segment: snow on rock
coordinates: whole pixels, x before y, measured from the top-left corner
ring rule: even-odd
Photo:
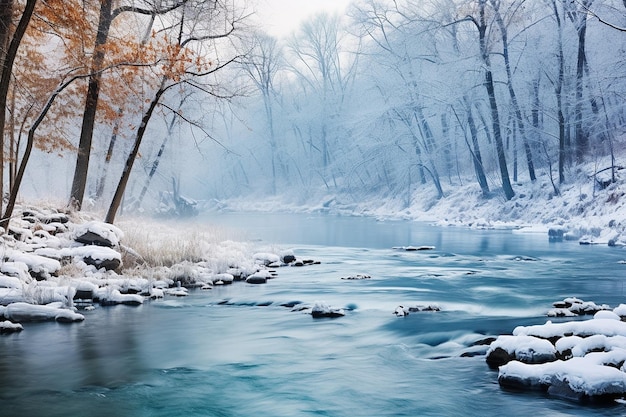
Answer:
[[[219,285],[228,285],[233,283],[235,279],[235,278],[232,274],[228,273],[222,273],[220,274],[216,274],[212,276],[210,280],[206,281],[205,284],[212,285],[212,284]]]
[[[163,290],[164,294],[179,297],[184,297],[188,295],[188,289],[180,285],[180,281],[176,287],[170,288],[165,289]]]
[[[14,323],[10,321],[6,320],[7,321],[0,321],[0,334],[18,332],[23,330],[23,326],[22,325],[18,323]]]
[[[261,284],[266,283],[268,279],[272,278],[271,272],[268,270],[262,269],[249,276],[246,278],[246,282],[250,284]]]
[[[8,288],[21,289],[22,287],[22,282],[19,278],[4,275],[0,275],[0,288]]]
[[[319,302],[315,302],[311,310],[311,314],[313,318],[322,318],[327,317],[332,318],[345,316],[344,310],[340,308],[332,308],[324,302],[317,301]]]
[[[489,366],[494,368],[504,364],[513,360],[517,360],[526,363],[543,363],[556,360],[556,349],[554,345],[547,340],[532,336],[519,336],[501,335],[491,344],[487,352],[487,362]]]
[[[621,318],[626,318],[626,304],[620,304],[619,306],[613,309],[613,312],[619,316]]]
[[[114,305],[119,304],[134,305],[138,305],[143,304],[144,298],[137,294],[122,294],[119,290],[115,289],[107,288],[99,294],[100,305]]]
[[[268,266],[272,264],[278,264],[282,261],[281,260],[280,256],[273,253],[261,252],[253,254],[253,259],[258,263],[263,265]]]
[[[17,302],[25,302],[26,300],[22,289],[8,288],[0,288],[0,306],[2,306]]]
[[[608,351],[615,349],[626,349],[626,337],[622,336],[615,336],[595,335],[584,338],[577,336],[568,336],[560,339],[554,344],[560,356],[566,359],[573,357],[582,357],[591,352]]]
[[[538,337],[546,339],[559,338],[569,335],[575,335],[583,337],[587,337],[597,334],[602,334],[606,336],[626,336],[626,322],[619,321],[611,319],[592,319],[594,320],[576,321],[557,323],[547,322],[543,325],[525,326],[519,326],[514,329],[513,335],[518,336],[526,335]]]
[[[554,309],[548,311],[547,315],[551,317],[570,317],[580,315],[591,315],[604,310],[610,310],[610,308],[607,304],[598,305],[593,302],[587,302],[575,297],[568,297],[561,301],[553,303]]]
[[[110,248],[111,247],[98,246],[92,245],[94,246],[86,246],[71,248],[70,249],[71,256],[79,257],[88,265],[93,265],[98,269],[103,268],[107,270],[117,270],[121,265],[122,261],[120,253]]]
[[[123,232],[118,228],[111,224],[98,221],[92,221],[76,226],[73,232],[74,241],[88,245],[94,245],[110,247],[115,247],[119,246],[120,241],[123,237]]]
[[[22,282],[27,284],[31,282],[32,278],[29,272],[28,266],[22,262],[11,262],[7,261],[0,264],[0,272],[6,275],[17,278]]]
[[[407,316],[412,312],[425,312],[429,311],[433,312],[440,311],[440,307],[433,305],[428,305],[404,306],[400,305],[394,310],[393,314],[399,317],[403,317]]]
[[[392,249],[397,250],[401,250],[409,252],[416,251],[427,251],[434,250],[436,246],[432,246],[423,245],[419,246],[396,246],[392,247]]]
[[[32,275],[37,279],[47,279],[56,274],[61,267],[61,263],[57,260],[34,254],[21,252],[21,251],[10,249],[5,249],[4,256],[5,260],[12,262],[21,262],[27,265],[30,273]]]
[[[63,303],[53,303],[45,305],[35,305],[21,302],[10,304],[0,311],[3,313],[4,317],[12,321],[26,322],[33,321],[39,321],[54,320],[62,322],[74,322],[84,320],[84,316],[69,309],[63,307]]]
[[[554,396],[580,400],[591,398],[597,399],[608,398],[618,398],[626,394],[626,374],[620,370],[610,366],[599,365],[593,360],[585,358],[576,358],[566,361],[559,361],[538,365],[529,365],[518,361],[514,361],[500,367],[498,379],[501,386],[512,388],[526,388],[543,390]]]
[[[293,249],[288,249],[280,252],[280,257],[282,262],[286,264],[289,264],[297,260],[296,259]]]
[[[621,305],[613,311],[603,310],[597,312],[591,320],[556,323],[549,321],[542,325],[519,326],[514,329],[513,335],[501,335],[491,344],[487,353],[487,363],[492,367],[499,367],[499,382],[502,387],[521,389],[537,389],[545,391],[550,395],[574,400],[593,399],[611,399],[626,396],[626,324],[620,318],[626,307]],[[569,300],[577,304],[579,300]]]
[[[622,319],[619,315],[612,311],[605,310],[601,310],[594,314],[594,319],[610,319],[619,321]]]

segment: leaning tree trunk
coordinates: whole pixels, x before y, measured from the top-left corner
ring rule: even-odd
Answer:
[[[164,152],[165,148],[170,136],[171,136],[176,119],[176,114],[173,114],[165,136],[162,142],[158,152],[154,159],[149,173],[145,181],[137,201],[137,207],[141,207],[142,202],[153,178],[157,170],[160,163],[161,158]],[[181,102],[182,107],[183,102]]]
[[[102,172],[99,179],[97,184],[95,196],[96,200],[98,200],[103,196],[104,189],[108,175],[110,164],[114,150],[116,144],[122,117],[123,112],[120,108],[118,112],[118,117],[115,122],[112,132],[107,151],[103,165]]]
[[[467,116],[468,124],[472,141],[472,158],[478,182],[482,191],[483,197],[488,197],[490,191],[485,173],[480,149],[478,141],[478,130],[474,118],[472,114],[470,101],[467,97],[463,97],[467,108]]]
[[[445,195],[442,188],[439,174],[434,159],[435,145],[434,136],[428,122],[424,116],[422,109],[418,105],[415,109],[415,115],[418,119],[418,126],[420,127],[420,131],[425,140],[425,149],[428,157],[429,167],[428,171],[437,190],[438,195],[437,199],[442,199]]]
[[[155,94],[148,108],[144,114],[140,125],[137,131],[133,147],[127,159],[120,179],[105,219],[105,222],[110,223],[114,223],[115,217],[121,203],[135,160],[139,153],[139,149],[149,121],[162,96],[166,92],[165,82],[162,82],[160,87]]]
[[[37,0],[28,0],[23,11],[18,24],[8,45],[7,53],[2,54],[2,62],[0,81],[0,207],[1,209],[4,190],[3,184],[4,172],[4,136],[6,121],[6,111],[8,95],[14,62],[23,37],[33,14]],[[10,27],[13,7],[13,1],[3,0],[0,4],[0,24],[2,27],[0,35],[2,44],[6,45],[8,41]],[[4,228],[8,227],[8,218],[4,216],[0,223]]]

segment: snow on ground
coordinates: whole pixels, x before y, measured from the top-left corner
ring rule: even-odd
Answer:
[[[187,295],[187,287],[211,289],[213,285],[227,285],[255,274],[273,277],[266,269],[266,264],[281,265],[281,254],[254,247],[251,242],[228,240],[224,231],[204,230],[195,226],[167,225],[161,222],[144,219],[128,221],[132,226],[128,235],[120,228],[89,218],[89,214],[77,213],[73,216],[46,208],[20,207],[8,234],[1,235],[3,262],[0,266],[0,318],[12,323],[48,320],[72,322],[85,319],[76,309],[119,304],[139,305],[148,299]],[[7,333],[15,327],[3,323],[0,332]],[[130,240],[135,249],[122,245]],[[47,223],[50,218],[60,220],[55,223]],[[133,234],[140,236],[132,241]]]
[[[410,205],[406,205],[406,197],[394,195],[357,195],[339,192],[330,194],[326,191],[308,192],[306,196],[289,194],[270,197],[262,196],[236,198],[215,203],[214,208],[238,211],[295,212],[319,212],[424,221],[444,226],[463,226],[475,228],[513,228],[521,232],[546,233],[551,229],[561,230],[565,238],[592,244],[603,244],[612,243],[623,245],[626,239],[626,202],[626,173],[617,170],[616,182],[603,189],[599,189],[593,174],[597,168],[597,161],[568,174],[568,182],[559,186],[560,195],[556,195],[546,172],[533,183],[523,178],[513,184],[515,195],[509,202],[504,197],[498,181],[494,180],[490,182],[491,196],[485,199],[473,177],[442,184],[446,196],[438,201],[432,184],[422,185],[413,192]]]

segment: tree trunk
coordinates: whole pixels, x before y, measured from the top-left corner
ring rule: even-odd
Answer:
[[[577,59],[576,84],[575,123],[576,161],[581,164],[589,148],[589,138],[583,127],[583,112],[582,107],[583,103],[584,73],[584,69],[586,57],[585,49],[586,37],[586,33],[587,11],[585,6],[587,6],[587,1],[583,1],[583,10],[579,10],[578,33],[578,50]]]
[[[488,197],[490,191],[489,188],[485,173],[480,149],[478,141],[478,132],[474,118],[472,114],[471,105],[469,100],[466,95],[464,98],[467,110],[467,116],[468,124],[472,141],[472,158],[478,182],[482,191],[483,197]]]
[[[115,122],[113,128],[107,151],[104,162],[102,172],[99,179],[97,184],[95,196],[96,200],[98,200],[102,197],[108,174],[110,162],[112,158],[113,152],[116,144],[122,117],[123,113],[121,109],[118,109],[118,117]]]
[[[176,114],[174,113],[170,122],[168,126],[167,132],[162,142],[158,152],[153,162],[149,173],[143,186],[137,201],[137,208],[141,207],[142,202],[148,189],[152,179],[157,171],[162,156],[165,148],[170,136],[171,136],[176,119]],[[186,98],[185,96],[181,101],[179,105],[179,109],[181,108]]]
[[[120,179],[104,222],[110,223],[114,223],[115,217],[121,203],[132,169],[134,162],[138,155],[140,146],[144,135],[154,110],[157,106],[161,97],[166,91],[165,83],[163,81],[161,86],[157,91],[144,115],[143,115],[141,123],[137,131],[133,147],[127,159]]]
[[[434,136],[428,122],[424,116],[422,109],[418,105],[415,108],[415,115],[418,120],[418,126],[424,139],[425,149],[428,159],[429,167],[425,167],[430,175],[437,190],[438,195],[438,199],[444,198],[444,193],[441,185],[440,176],[437,169],[434,158],[435,145]]]
[[[563,184],[565,180],[565,176],[566,148],[566,123],[564,113],[563,96],[562,92],[565,74],[565,67],[563,45],[563,31],[561,18],[556,4],[556,0],[553,0],[552,4],[557,24],[558,34],[558,77],[555,86],[555,93],[557,101],[557,114],[559,130],[559,159],[558,164],[559,184]],[[538,81],[534,87],[535,101],[538,102],[539,98],[539,88]]]
[[[13,2],[9,0],[2,0],[0,3],[0,42],[4,45],[9,44],[6,53],[0,55],[2,58],[2,63],[0,81],[0,208],[1,208],[4,195],[4,147],[4,143],[6,119],[6,112],[9,88],[12,74],[13,66],[21,41],[33,14],[37,0],[28,0],[23,11],[18,24],[9,43],[8,41],[11,22],[12,20]],[[2,225],[7,228],[9,218],[3,218],[2,221],[7,223]]]
[[[80,211],[82,204],[86,187],[92,141],[95,124],[97,106],[99,98],[101,75],[100,71],[104,60],[105,54],[103,47],[107,40],[109,31],[112,21],[112,0],[104,0],[100,2],[101,6],[100,10],[98,28],[94,46],[94,54],[92,59],[91,68],[92,75],[89,78],[88,87],[83,115],[80,137],[78,146],[75,170],[72,185],[69,205]]]
[[[486,31],[487,27],[485,21],[485,4],[486,0],[479,0],[480,23],[478,26],[480,47],[482,60],[484,64],[485,87],[488,95],[492,119],[492,126],[498,161],[502,182],[502,186],[506,199],[509,200],[513,198],[515,194],[511,186],[501,132],[500,119],[495,95],[495,91],[489,56],[486,43]]]
[[[495,19],[500,29],[503,46],[503,54],[507,79],[507,83],[509,94],[515,115],[518,128],[523,144],[530,179],[533,183],[536,179],[532,153],[526,133],[524,121],[521,110],[515,91],[513,84],[513,80],[510,62],[507,30],[495,0],[491,0],[491,2],[495,11]],[[518,178],[516,174],[514,178]]]

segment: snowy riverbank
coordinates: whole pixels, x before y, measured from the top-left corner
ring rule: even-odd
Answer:
[[[187,289],[193,287],[209,290],[216,285],[227,285],[235,281],[267,274],[270,266],[280,266],[281,262],[290,252],[272,253],[255,251],[255,246],[244,240],[231,240],[229,232],[208,226],[203,230],[192,226],[172,225],[146,220],[126,220],[121,223],[122,228],[101,222],[84,213],[66,213],[53,208],[23,207],[11,221],[9,232],[1,236],[3,261],[0,265],[0,333],[20,331],[22,322],[52,320],[70,322],[85,320],[80,310],[93,308],[97,305],[129,304],[138,305],[149,299],[186,295]]]
[[[461,226],[475,228],[511,228],[522,232],[547,234],[551,228],[571,240],[579,240],[583,243],[624,245],[626,241],[626,183],[622,169],[616,172],[616,181],[605,188],[600,188],[599,183],[610,179],[610,170],[594,177],[595,165],[589,165],[571,181],[559,186],[559,195],[555,194],[554,187],[545,175],[534,182],[521,181],[514,184],[516,195],[508,202],[497,187],[497,181],[492,181],[491,187],[493,191],[488,199],[483,196],[478,185],[470,179],[462,181],[456,179],[444,185],[445,197],[438,200],[431,184],[422,185],[412,193],[409,205],[405,196],[381,194],[377,195],[356,195],[345,193],[329,193],[319,190],[306,193],[289,193],[273,197],[262,196],[231,199],[207,204],[211,209],[241,211],[279,212],[320,212],[343,215],[368,216],[383,219],[399,219],[424,221],[444,226]]]

